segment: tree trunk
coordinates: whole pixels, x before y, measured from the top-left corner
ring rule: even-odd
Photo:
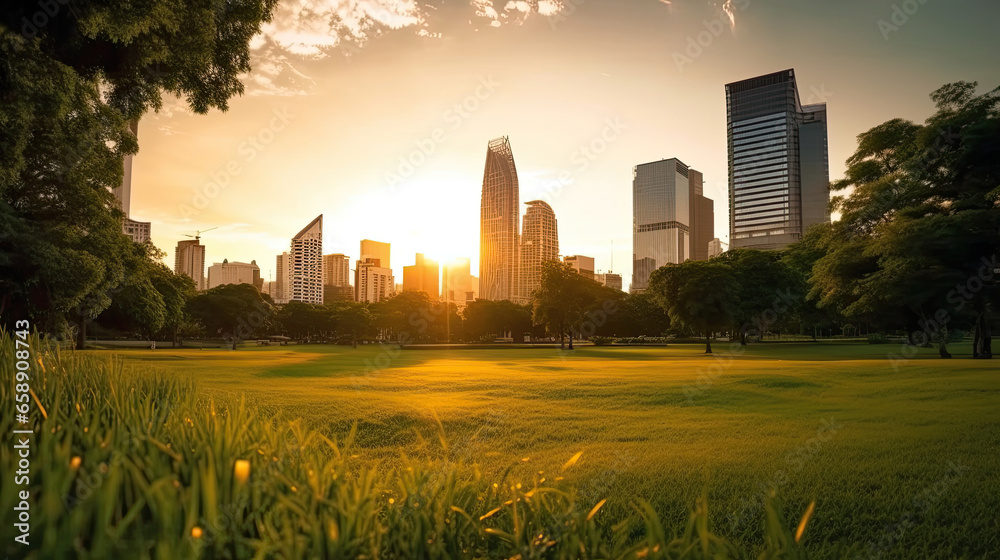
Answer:
[[[741,329],[740,334],[740,340],[741,346],[747,346],[747,334],[745,329]]]
[[[568,347],[569,351],[574,349],[573,344],[573,334],[571,330],[568,337],[569,341],[569,345]]]
[[[705,337],[706,335],[706,349],[705,353],[708,354],[712,354],[711,341],[711,333],[707,332],[706,331]]]
[[[973,355],[973,359],[992,359],[991,334],[991,327],[989,317],[988,309],[984,308],[977,316],[974,334]]]
[[[948,359],[953,356],[947,351],[947,340],[948,336],[947,332],[947,328],[942,326],[939,335],[939,354],[942,359]]]
[[[81,350],[85,349],[86,333],[86,316],[82,314],[78,314],[78,320],[76,338],[76,349]]]
[[[565,333],[561,331],[560,334],[560,349],[565,349]]]

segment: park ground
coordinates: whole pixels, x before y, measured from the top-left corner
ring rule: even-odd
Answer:
[[[808,534],[817,557],[840,557],[844,546],[864,549],[863,557],[987,557],[1000,553],[1000,377],[996,360],[938,359],[934,348],[912,354],[900,345],[774,343],[750,345],[745,351],[721,342],[711,357],[697,344],[661,348],[580,347],[572,352],[555,349],[438,350],[313,345],[225,350],[182,349],[102,350],[144,370],[194,378],[203,395],[240,395],[279,414],[298,418],[341,441],[356,425],[356,452],[362,460],[393,468],[402,457],[442,455],[479,466],[488,478],[507,471],[555,473],[574,454],[582,451],[577,467],[564,473],[584,500],[608,500],[608,511],[627,515],[635,498],[647,499],[671,524],[682,526],[698,496],[708,493],[711,520],[718,533],[737,540],[760,539],[764,496],[772,490],[789,513],[817,504]],[[971,353],[959,343],[952,351],[958,356]]]

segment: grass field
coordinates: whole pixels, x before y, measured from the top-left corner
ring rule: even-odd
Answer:
[[[304,421],[328,436],[343,438],[355,424],[357,460],[386,469],[400,467],[402,457],[442,457],[479,465],[487,482],[508,470],[524,480],[539,472],[554,473],[575,453],[583,451],[575,468],[564,473],[585,505],[608,499],[602,514],[614,519],[630,515],[635,498],[647,499],[668,526],[683,527],[700,495],[707,494],[714,531],[735,542],[758,544],[765,540],[763,497],[772,490],[782,502],[782,517],[796,521],[813,500],[817,503],[805,540],[810,557],[977,558],[1000,557],[1000,375],[995,361],[941,360],[929,349],[903,360],[901,345],[827,344],[758,344],[733,357],[721,343],[715,357],[703,355],[701,346],[678,345],[665,348],[581,347],[571,353],[547,349],[501,350],[388,350],[375,347],[296,346],[226,350],[171,349],[115,351],[127,366],[194,381],[203,395],[247,395],[252,402]],[[956,344],[956,356],[969,351]]]

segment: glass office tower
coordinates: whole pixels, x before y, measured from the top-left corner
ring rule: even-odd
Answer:
[[[690,215],[691,191],[689,181],[689,167],[675,158],[638,165],[634,168],[633,189],[633,273],[631,291],[638,292],[647,289],[649,277],[654,270],[668,263],[682,263],[691,256],[690,243],[691,230]]]
[[[726,85],[730,200],[730,244],[735,248],[779,249],[799,240],[810,225],[830,221],[828,188],[829,182],[827,138],[827,115],[825,103],[801,106],[793,69],[779,72]]]

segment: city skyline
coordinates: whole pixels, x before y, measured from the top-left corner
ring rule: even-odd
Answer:
[[[287,64],[310,78],[296,95],[277,95],[263,87],[270,65],[257,63],[245,97],[232,99],[230,112],[191,117],[169,98],[162,113],[147,115],[140,124],[141,150],[133,163],[132,211],[139,220],[154,222],[153,241],[170,255],[181,233],[222,225],[206,242],[210,259],[259,260],[264,278],[274,280],[274,265],[263,256],[282,251],[289,224],[305,218],[293,204],[274,204],[275,191],[312,201],[329,216],[324,247],[350,255],[360,237],[386,238],[405,254],[422,252],[442,262],[467,255],[478,270],[475,229],[479,217],[466,215],[478,203],[482,143],[501,134],[509,135],[518,152],[522,200],[545,199],[562,215],[563,252],[595,255],[601,269],[609,268],[613,241],[615,269],[631,281],[629,175],[633,164],[677,155],[705,172],[705,196],[716,201],[715,229],[722,242],[728,242],[725,106],[724,84],[795,67],[804,101],[828,101],[830,113],[830,177],[840,178],[857,134],[891,117],[921,119],[932,105],[925,93],[957,78],[995,84],[1000,74],[987,60],[995,39],[985,28],[988,19],[930,3],[887,38],[877,22],[891,19],[893,2],[872,2],[862,6],[803,6],[787,2],[736,3],[735,24],[698,46],[699,34],[718,30],[719,13],[705,2],[674,2],[670,7],[653,1],[621,3],[588,2],[561,16],[532,14],[519,24],[493,28],[478,18],[459,17],[457,6],[441,12],[431,22],[444,37],[419,36],[406,25],[369,40],[347,59],[339,50]],[[623,47],[614,56],[589,42],[596,29]],[[794,25],[796,18],[822,19],[825,28],[802,35]],[[591,159],[579,149],[600,137],[616,138]],[[599,228],[585,217],[597,197],[606,197]],[[424,161],[410,172],[400,163],[419,150],[418,143],[430,148],[412,159]],[[936,40],[940,33],[961,36],[965,48]],[[378,207],[391,233],[367,218]],[[886,60],[892,61],[893,80],[878,80]],[[876,60],[864,55],[875,48],[884,55]],[[476,111],[453,111],[467,102]],[[446,137],[439,143],[433,133],[440,128]],[[577,55],[567,59],[558,44]],[[240,172],[226,172],[231,159]],[[380,114],[373,122],[360,116]],[[332,153],[338,165],[327,166]]]

